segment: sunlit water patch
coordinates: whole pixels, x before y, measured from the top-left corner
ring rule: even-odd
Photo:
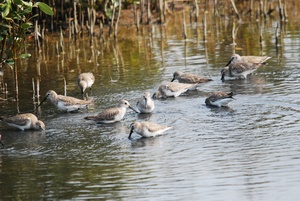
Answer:
[[[266,26],[263,47],[252,37],[245,41],[244,35],[238,35],[236,52],[241,54],[266,53],[273,58],[245,80],[221,81],[221,70],[232,54],[231,27],[227,25],[226,30],[217,30],[218,34],[210,30],[211,37],[215,37],[204,42],[195,29],[188,40],[183,40],[181,35],[182,31],[162,32],[157,26],[151,27],[154,35],[152,43],[148,37],[142,37],[135,41],[119,41],[118,47],[112,46],[101,49],[96,61],[91,55],[91,48],[87,42],[79,41],[81,48],[74,53],[72,47],[64,57],[56,57],[53,49],[45,58],[49,61],[42,63],[41,98],[50,88],[63,94],[63,78],[67,78],[67,95],[81,98],[80,92],[75,82],[77,74],[83,71],[92,71],[97,79],[90,96],[95,102],[90,108],[74,113],[64,113],[58,110],[47,100],[38,110],[38,115],[46,124],[46,131],[42,132],[30,131],[20,132],[1,125],[0,130],[5,148],[0,148],[0,194],[3,199],[57,199],[158,200],[294,200],[299,197],[300,180],[298,174],[300,165],[299,132],[300,107],[299,96],[299,43],[298,35],[287,31],[278,47],[274,47],[274,37],[275,27]],[[107,125],[85,120],[85,116],[94,115],[109,107],[115,106],[120,99],[127,99],[134,108],[144,92],[148,91],[152,94],[157,90],[162,81],[170,81],[177,70],[209,77],[214,81],[198,85],[197,91],[188,92],[179,97],[159,100],[155,100],[156,108],[152,114],[137,114],[129,109],[121,122]],[[133,133],[132,140],[128,139],[130,124],[135,121],[151,121],[164,125],[173,126],[164,135],[147,139]],[[215,91],[233,91],[235,100],[230,103],[228,108],[210,108],[205,105],[206,96]],[[22,95],[20,107],[21,111],[33,111],[35,105],[32,99],[31,79],[29,71],[23,75]],[[0,103],[5,115],[16,113],[15,102]],[[255,35],[256,28],[246,24],[240,24],[239,32]],[[35,60],[28,61],[34,64]]]

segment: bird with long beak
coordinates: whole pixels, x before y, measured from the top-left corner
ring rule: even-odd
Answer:
[[[175,97],[175,98],[179,96],[189,90],[195,90],[197,86],[197,84],[190,84],[174,82],[163,82],[159,87],[157,92],[154,93],[152,97],[155,99],[162,98]]]
[[[141,122],[135,122],[130,125],[131,131],[130,129],[130,133],[128,137],[130,140],[131,138],[131,136],[134,131],[138,134],[142,136],[143,137],[156,137],[154,136],[160,135],[166,131],[172,128],[173,127],[168,126],[160,125],[156,123],[145,121]]]
[[[188,73],[184,73],[180,71],[175,71],[173,75],[173,79],[170,81],[172,82],[176,80],[178,80],[179,83],[184,83],[195,84],[204,83],[210,81],[212,81],[212,79],[204,77],[202,77],[192,74]]]
[[[79,99],[69,96],[58,95],[55,91],[51,90],[49,90],[46,94],[45,98],[42,100],[38,107],[39,107],[43,104],[44,100],[45,102],[48,98],[54,106],[58,109],[65,112],[69,112],[78,111],[79,109],[86,108],[92,103],[92,100],[83,100]]]
[[[227,66],[231,63],[238,63],[242,62],[243,64],[243,62],[256,64],[266,64],[267,60],[268,60],[272,57],[264,56],[241,56],[238,54],[233,54],[230,59],[227,65],[225,66]]]
[[[149,92],[145,92],[142,98],[139,100],[138,101],[136,105],[140,112],[143,113],[150,113],[154,110],[155,106],[154,101],[153,101]]]
[[[230,59],[226,65],[221,71],[221,80],[224,81],[226,76],[226,79],[246,79],[247,75],[251,74],[255,71],[261,66],[266,64],[266,61],[270,59],[272,57],[264,56],[241,56],[238,54],[233,54]]]
[[[226,79],[246,79],[248,75],[256,71],[261,65],[261,64],[248,63],[244,62],[236,63],[230,63],[229,61],[228,65],[221,70],[221,80],[223,81]]]
[[[122,120],[126,113],[128,107],[137,113],[140,113],[134,109],[134,108],[130,106],[129,102],[126,100],[121,100],[118,105],[118,107],[115,107],[106,109],[98,114],[94,116],[88,116],[83,119],[89,120],[93,120],[99,123],[107,124],[110,123],[114,123]]]

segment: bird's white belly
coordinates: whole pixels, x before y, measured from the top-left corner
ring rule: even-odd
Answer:
[[[217,106],[218,107],[227,106],[232,100],[232,98],[224,98],[226,99],[222,99],[212,102],[211,100],[210,102],[211,104]]]
[[[9,126],[19,128],[17,129],[23,130],[30,129],[31,125],[31,124],[29,121],[28,123],[24,125],[20,125],[12,123],[7,123]]]

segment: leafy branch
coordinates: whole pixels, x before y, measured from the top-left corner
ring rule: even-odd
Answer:
[[[53,15],[52,9],[46,4],[42,2],[36,2],[36,3],[20,0],[4,0],[0,5],[0,10],[1,14],[0,19],[0,56],[3,67],[6,64],[12,68],[12,65],[16,59],[21,58],[25,58],[30,57],[30,54],[21,54],[22,49],[26,46],[26,37],[29,32],[33,26],[32,20],[39,15],[32,13],[33,8],[38,8],[44,13],[48,15]]]

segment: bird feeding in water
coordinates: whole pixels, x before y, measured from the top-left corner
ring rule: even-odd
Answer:
[[[87,99],[88,97],[86,90],[88,88],[89,88],[91,93],[92,91],[92,85],[94,84],[95,80],[95,78],[93,74],[89,72],[90,73],[81,73],[77,78],[76,82],[78,86],[80,89],[82,96],[82,97]]]
[[[99,123],[107,124],[110,123],[114,123],[122,120],[124,117],[126,113],[127,108],[129,108],[138,113],[134,108],[130,106],[129,102],[126,100],[121,100],[118,105],[118,107],[115,107],[106,109],[95,116],[88,116],[83,119],[89,120],[93,120]]]
[[[69,96],[58,95],[55,91],[51,90],[49,90],[46,94],[45,98],[42,100],[38,107],[42,105],[44,101],[46,101],[48,98],[54,106],[58,109],[65,112],[69,112],[78,111],[79,109],[86,108],[92,103],[92,100],[83,100],[79,99]]]
[[[234,100],[232,92],[228,93],[224,92],[214,92],[207,98],[206,98],[205,102],[207,106],[223,107],[227,107],[230,102]]]
[[[189,90],[195,90],[197,86],[197,84],[190,84],[174,82],[163,82],[159,87],[157,92],[154,93],[152,97],[156,99],[160,98],[177,97]]]
[[[141,99],[139,100],[138,101],[136,105],[140,112],[141,113],[150,113],[154,110],[155,106],[155,104],[151,97],[151,94],[149,92],[145,92]]]
[[[212,81],[212,79],[204,77],[202,77],[192,74],[188,73],[184,73],[180,71],[175,71],[173,75],[173,79],[170,81],[172,82],[176,80],[178,80],[179,84],[180,83],[197,84]]]
[[[155,137],[155,136],[163,134],[166,131],[172,128],[173,127],[161,125],[156,123],[145,121],[141,122],[135,122],[130,125],[131,131],[130,129],[130,133],[128,137],[130,139],[133,132],[135,131],[135,132],[143,137]]]
[[[1,121],[7,124],[8,126],[18,128],[18,129],[23,131],[26,130],[45,130],[45,124],[34,115],[35,114],[29,113],[23,113],[25,114],[20,114],[10,117],[0,117],[0,121]]]

